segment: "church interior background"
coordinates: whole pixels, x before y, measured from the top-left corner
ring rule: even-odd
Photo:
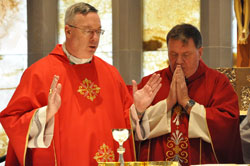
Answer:
[[[166,40],[166,35],[173,26],[179,23],[191,23],[201,30],[203,37],[204,54],[203,59],[207,65],[227,74],[230,80],[240,97],[241,103],[241,110],[246,112],[249,98],[250,86],[248,87],[250,80],[250,71],[248,67],[250,64],[242,64],[237,61],[237,53],[241,48],[237,49],[237,22],[234,10],[234,0],[216,1],[218,0],[120,0],[84,0],[97,8],[102,22],[102,26],[105,32],[101,39],[96,55],[118,68],[126,83],[130,84],[131,80],[134,79],[139,82],[141,77],[152,73],[157,70],[167,67],[168,63]],[[47,55],[57,43],[63,43],[65,39],[64,36],[64,24],[63,19],[66,8],[71,4],[81,0],[39,0],[35,1],[29,0],[0,0],[0,79],[0,111],[6,107],[25,69],[40,58]],[[5,156],[7,149],[8,139],[2,127],[0,125],[0,156]],[[238,46],[250,51],[249,44],[239,45]],[[243,51],[248,57],[250,56],[250,52]]]

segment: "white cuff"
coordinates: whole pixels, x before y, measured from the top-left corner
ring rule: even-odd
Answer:
[[[157,137],[171,132],[171,111],[167,111],[167,104],[166,99],[165,99],[150,107],[145,111],[141,124],[143,129],[144,129],[145,135],[143,139],[143,140]]]
[[[206,110],[204,106],[197,103],[195,103],[195,104],[192,108],[190,112],[190,116],[189,123],[188,132],[189,138],[200,138],[205,141],[209,143],[211,143],[210,137],[209,136],[209,132],[207,127],[206,114]]]
[[[53,137],[54,129],[54,118],[52,118],[46,125],[46,112],[47,106],[45,106],[36,111],[36,112],[33,119],[32,120],[30,131],[28,144],[28,148],[48,148],[50,145]]]

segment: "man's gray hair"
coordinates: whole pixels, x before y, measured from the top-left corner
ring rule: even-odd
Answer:
[[[68,24],[70,24],[73,20],[75,15],[78,14],[82,14],[84,15],[90,12],[94,12],[96,13],[99,11],[96,8],[87,3],[81,2],[74,4],[71,6],[67,8],[65,15],[65,20],[64,18],[65,25]]]

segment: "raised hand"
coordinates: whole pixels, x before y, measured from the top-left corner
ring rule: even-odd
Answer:
[[[185,80],[185,76],[183,71],[180,65],[177,65],[176,70],[175,68],[176,75],[176,79],[177,85],[176,83],[177,87],[176,85],[177,91],[177,100],[180,105],[181,105],[185,108],[186,105],[189,99],[190,99],[188,95],[188,90]]]
[[[161,86],[161,78],[159,74],[153,74],[150,78],[146,84],[142,89],[138,90],[136,81],[132,79],[133,89],[134,104],[138,112],[143,113],[147,107],[151,104],[155,96],[159,90]]]
[[[59,78],[60,77],[55,75],[52,82],[50,89],[50,91],[48,97],[48,103],[47,110],[46,123],[56,114],[61,105],[61,98],[60,94],[61,90],[62,87],[60,83],[58,83]]]

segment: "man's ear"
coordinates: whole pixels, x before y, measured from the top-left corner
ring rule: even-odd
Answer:
[[[66,36],[71,34],[71,31],[69,25],[65,25],[65,34]]]
[[[200,60],[203,54],[203,47],[200,47],[198,50],[199,56]]]

